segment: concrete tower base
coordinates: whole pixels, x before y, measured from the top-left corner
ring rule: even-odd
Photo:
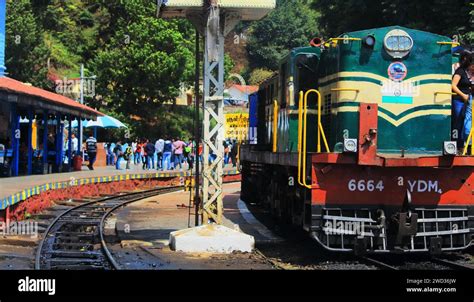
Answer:
[[[255,243],[254,237],[221,225],[214,224],[210,224],[192,228],[171,232],[169,242],[172,250],[190,253],[208,252],[209,253],[231,253],[235,251],[246,252],[250,252],[253,250]]]

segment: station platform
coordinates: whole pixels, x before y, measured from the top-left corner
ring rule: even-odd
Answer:
[[[168,171],[148,170],[142,170],[141,165],[132,165],[131,170],[117,170],[111,166],[94,168],[96,170],[90,170],[84,166],[82,171],[41,175],[35,175],[5,178],[0,179],[0,210],[3,210],[30,197],[49,190],[60,189],[75,186],[98,183],[104,183],[118,181],[138,179],[149,179],[192,176],[191,170],[172,170]],[[224,169],[224,175],[233,175],[241,173],[236,169],[231,167]]]

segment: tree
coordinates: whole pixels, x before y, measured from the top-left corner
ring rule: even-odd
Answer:
[[[97,94],[103,97],[100,103],[95,104],[98,108],[105,103],[108,109],[127,116],[129,120],[132,115],[137,116],[145,122],[144,129],[155,123],[157,119],[163,119],[164,115],[158,116],[157,113],[162,104],[173,100],[178,96],[180,85],[188,80],[192,79],[194,63],[192,49],[192,40],[187,40],[179,30],[180,21],[165,21],[154,16],[141,16],[125,27],[117,30],[106,48],[98,53],[92,64],[92,69],[97,78]]]
[[[13,0],[7,2],[6,35],[6,64],[8,76],[24,82],[28,82],[36,86],[46,88],[50,88],[51,84],[47,79],[47,59],[50,53],[43,40],[43,32],[33,14],[32,8],[29,0]]]
[[[250,85],[259,85],[267,79],[271,77],[271,76],[275,73],[271,71],[266,69],[262,69],[258,68],[258,69],[253,70],[250,75],[249,82]]]
[[[389,0],[375,1],[353,0],[314,0],[313,8],[320,12],[320,17],[318,21],[325,36],[336,36],[346,32],[354,31],[364,29],[398,25],[426,31],[449,36],[458,35],[463,43],[473,43],[473,23],[470,17],[473,10],[473,5],[470,0],[421,0],[417,1],[407,0]]]
[[[317,16],[316,12],[310,8],[310,2],[303,0],[298,1],[284,0],[280,0],[276,9],[272,12],[264,19],[254,24],[250,29],[250,35],[247,48],[249,53],[251,67],[256,68],[265,68],[277,71],[280,60],[292,48],[308,45],[310,40],[318,34],[317,21],[316,23]]]

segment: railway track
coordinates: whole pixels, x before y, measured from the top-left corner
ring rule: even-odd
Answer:
[[[117,209],[130,203],[154,196],[177,191],[182,190],[183,186],[174,186],[121,194],[103,198],[82,204],[69,209],[56,217],[47,229],[38,247],[35,262],[35,269],[44,269],[48,270],[89,269],[105,270],[110,269],[119,269],[119,266],[114,259],[107,247],[103,231],[105,222],[108,216]]]
[[[419,269],[423,267],[426,269],[436,269],[465,270],[474,270],[474,266],[467,263],[445,259],[443,255],[437,256],[424,255],[423,257],[412,255],[412,257],[405,255],[400,259],[398,255],[392,255],[391,258],[386,258],[382,260],[376,257],[364,256],[360,256],[360,261],[374,266],[382,270],[408,270]],[[454,257],[454,254],[450,255]]]

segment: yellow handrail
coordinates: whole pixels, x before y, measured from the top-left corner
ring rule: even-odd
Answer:
[[[471,142],[471,156],[474,156],[474,149],[472,145],[472,144],[474,141],[474,128],[472,124],[472,118],[474,111],[474,109],[472,105],[472,98],[468,101],[471,102],[471,129],[468,137],[465,143],[465,145],[463,151],[463,156],[467,154],[467,150],[469,145],[469,142]]]
[[[307,111],[308,95],[315,92],[318,96],[318,137],[317,152],[320,153],[321,151],[321,136],[326,148],[326,152],[329,152],[329,148],[322,124],[321,119],[321,111],[322,107],[321,100],[321,96],[318,90],[312,89],[306,92],[305,94],[301,91],[299,95],[300,97],[299,101],[298,122],[298,183],[303,186],[307,188],[311,188],[311,186],[306,183],[306,165],[307,143]],[[303,167],[301,170],[301,163],[303,163]]]
[[[451,45],[453,47],[459,46],[461,44],[458,42],[453,42],[455,41],[449,42],[445,41],[443,42],[437,42],[438,45]]]
[[[330,44],[334,44],[337,45],[338,41],[359,41],[363,40],[361,38],[347,37],[339,37],[335,38],[331,38],[323,43],[327,47],[331,46],[330,45]]]
[[[302,140],[303,139],[302,153],[302,157],[303,167],[301,175],[301,183],[302,181],[304,187],[311,189],[311,186],[306,183],[306,166],[307,162],[306,158],[307,148],[307,102],[307,96],[308,92],[307,92],[304,97],[303,110],[303,122],[304,124]]]
[[[277,143],[278,119],[278,104],[276,100],[274,100],[274,104],[273,119],[273,148],[272,150],[274,153],[277,152]]]
[[[359,92],[361,91],[359,89],[351,88],[334,88],[330,90],[335,92],[346,91],[353,91],[358,93]]]
[[[321,95],[319,91],[315,89],[309,89],[305,94],[305,98],[304,96],[305,102],[305,110],[307,113],[307,107],[306,109],[308,95],[312,93],[316,93],[318,97],[318,127],[317,148],[317,152],[321,154],[321,136],[322,138],[326,148],[326,152],[330,152],[329,148],[323,128],[321,119],[322,105],[321,99]]]
[[[324,43],[329,43],[333,41],[359,41],[363,40],[361,38],[347,37],[339,37],[335,38],[331,38],[327,41]]]
[[[456,95],[456,93],[450,92],[443,92],[439,91],[434,93],[436,95],[441,94],[452,95]]]
[[[298,154],[298,184],[302,186],[304,186],[304,185],[301,181],[301,171],[302,141],[302,129],[303,123],[302,125],[303,119],[303,91],[300,91],[299,95],[298,110],[298,144],[297,148]]]

